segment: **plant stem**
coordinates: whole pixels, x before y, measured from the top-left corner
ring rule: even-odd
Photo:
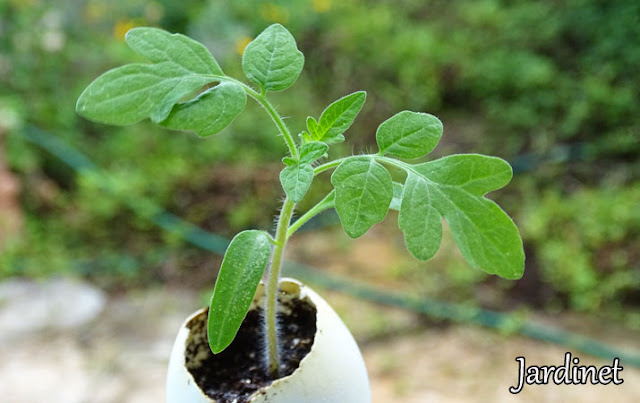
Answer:
[[[295,142],[289,130],[273,106],[264,95],[258,93],[249,87],[247,86],[245,89],[249,95],[262,105],[278,128],[284,138],[290,153],[293,158],[298,159],[299,155]]]
[[[278,345],[277,316],[277,299],[280,273],[284,251],[286,245],[288,230],[295,206],[294,202],[286,198],[283,204],[278,220],[275,240],[271,240],[274,245],[269,273],[268,272],[265,314],[265,320],[267,344],[267,358],[269,375],[274,379],[279,379],[279,367],[280,363]],[[280,116],[267,98],[264,89],[259,93],[249,86],[235,79],[225,76],[220,78],[237,84],[243,87],[248,95],[261,104],[273,121],[282,135],[292,157],[298,160],[299,152],[292,135]]]
[[[278,345],[277,322],[277,298],[279,282],[279,278],[283,255],[287,239],[287,234],[291,218],[296,204],[287,198],[284,202],[278,220],[276,232],[276,245],[273,251],[270,269],[268,274],[267,291],[267,298],[265,312],[268,357],[268,367],[270,375],[272,379],[278,379],[279,375],[279,356]]]
[[[294,202],[287,198],[284,202],[278,219],[275,240],[270,237],[270,241],[274,246],[271,259],[271,265],[268,273],[265,314],[267,345],[267,358],[269,375],[274,379],[279,379],[279,362],[277,319],[277,299],[280,273],[284,251],[287,242],[290,222],[295,208]],[[293,137],[281,117],[266,97],[265,91],[258,92],[244,83],[231,77],[218,75],[212,77],[237,84],[243,87],[246,93],[263,106],[277,127],[283,137],[291,155],[295,159],[299,159],[299,152]]]
[[[281,117],[267,98],[266,99],[265,91],[258,92],[246,84],[238,80],[228,76],[208,75],[221,81],[230,81],[243,87],[246,93],[259,103],[264,108],[275,124],[284,138],[290,153],[293,158],[298,159],[299,157],[299,153],[295,143],[295,141],[288,128],[284,123]]]
[[[413,173],[417,175],[421,174],[415,170],[414,166],[410,165],[403,161],[378,155],[368,155],[379,162],[385,163],[394,167],[399,168],[409,173]],[[426,181],[431,183],[432,181],[422,175],[422,179]]]
[[[329,194],[314,206],[310,209],[293,223],[288,230],[287,235],[287,239],[292,235],[309,220],[321,212],[333,207],[334,205],[335,194],[335,190],[332,190]]]
[[[343,157],[345,158],[340,158],[326,163],[318,166],[314,169],[314,176],[316,176],[321,173],[325,171],[329,170],[338,166],[346,159],[350,157]]]

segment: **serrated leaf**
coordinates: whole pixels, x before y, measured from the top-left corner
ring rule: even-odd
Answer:
[[[366,99],[366,92],[360,91],[343,97],[329,105],[322,113],[319,119],[317,130],[313,134],[315,140],[322,140],[326,142],[335,142],[344,140],[343,133],[350,127],[363,106]]]
[[[273,24],[267,28],[246,46],[243,56],[242,66],[246,76],[266,91],[278,91],[286,89],[294,83],[302,70],[304,63],[304,56],[298,49],[294,38],[288,30],[279,24]]]
[[[393,197],[391,202],[389,208],[393,210],[400,211],[402,201],[402,197],[404,189],[404,188],[403,184],[397,182],[393,182]]]
[[[217,279],[210,305],[207,326],[208,338],[211,350],[216,354],[224,350],[234,339],[248,311],[263,273],[268,263],[271,252],[271,247],[267,235],[261,231],[252,230],[241,232],[234,237],[226,251]]]
[[[403,111],[388,119],[379,126],[376,133],[376,139],[380,150],[382,154],[388,154],[396,157],[410,159],[420,158],[429,153],[435,148],[438,143],[443,131],[443,126],[438,118],[430,114],[407,111]]]
[[[442,237],[442,218],[438,210],[434,207],[430,189],[428,183],[414,174],[409,173],[405,183],[402,201],[398,221],[399,227],[403,232],[405,236],[405,243],[410,253],[419,260],[427,260],[433,257],[439,249]]]
[[[208,83],[217,81],[214,76],[223,74],[217,63],[204,46],[180,34],[172,34],[156,28],[135,28],[127,33],[127,42],[132,49],[151,60],[154,64],[130,64],[113,69],[100,76],[85,89],[77,101],[76,110],[83,117],[98,122],[119,125],[133,124],[148,117],[155,123],[164,121],[175,104],[185,97],[194,93]]]
[[[300,149],[300,162],[305,163],[312,163],[321,158],[327,153],[329,146],[322,142],[314,141],[304,144]]]
[[[170,62],[181,67],[187,72],[198,74],[204,74],[223,75],[222,70],[214,58],[204,45],[188,37],[181,34],[173,34],[161,29],[149,27],[137,27],[128,31],[125,36],[125,40],[131,49],[155,63],[164,62]]]
[[[287,166],[280,172],[280,180],[284,190],[288,198],[297,203],[303,198],[313,181],[314,173],[313,167],[309,164],[300,162],[300,163]]]
[[[335,207],[343,227],[348,235],[353,238],[361,236],[373,225],[383,220],[387,214],[393,195],[393,186],[391,176],[385,167],[369,157],[352,157],[342,162],[332,175],[331,181],[336,191]]]
[[[228,82],[224,82],[204,92],[193,100],[175,105],[167,118],[159,124],[169,129],[180,130],[192,130],[199,136],[203,137],[215,134],[219,132],[232,122],[235,117],[243,110],[246,104],[246,94],[243,88],[236,84]]]
[[[436,251],[435,238],[439,244],[441,228],[436,226],[437,218],[436,212],[447,221],[460,251],[469,263],[489,273],[512,279],[521,277],[524,269],[524,254],[522,242],[517,227],[505,212],[492,201],[482,196],[488,192],[502,187],[507,184],[511,176],[511,169],[509,164],[498,158],[471,154],[449,156],[434,161],[407,167],[408,175],[399,217],[403,222],[399,224],[404,233],[408,248],[412,254],[421,259],[430,257]],[[414,224],[421,216],[424,220],[418,225]]]

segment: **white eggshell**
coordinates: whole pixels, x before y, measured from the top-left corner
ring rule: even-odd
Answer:
[[[312,290],[294,279],[281,279],[280,288],[288,294],[299,295],[301,299],[306,297],[317,309],[317,329],[312,349],[292,374],[278,380],[254,393],[249,400],[253,403],[371,403],[371,398],[367,373],[363,358],[353,337],[339,317],[326,301]],[[175,340],[170,359],[167,380],[167,403],[217,403],[202,392],[187,369],[185,363],[186,342],[190,331],[187,325],[195,316],[204,314],[205,310],[200,310],[191,315],[182,325]],[[256,296],[260,299],[264,294],[264,287],[261,283]]]

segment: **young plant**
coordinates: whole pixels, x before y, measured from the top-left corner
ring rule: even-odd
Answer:
[[[208,340],[213,353],[220,353],[232,342],[249,308],[261,278],[266,270],[267,294],[265,311],[268,369],[272,378],[278,378],[277,293],[284,251],[288,240],[302,225],[323,210],[335,208],[347,235],[355,239],[384,219],[389,209],[399,210],[398,224],[410,253],[420,260],[431,259],[439,248],[442,236],[442,219],[446,220],[462,254],[471,265],[508,279],[521,278],[524,266],[523,246],[516,226],[506,213],[484,195],[506,185],[512,177],[511,166],[502,159],[475,154],[453,155],[426,162],[407,162],[424,157],[436,147],[444,129],[439,119],[427,113],[403,111],[382,122],[376,133],[378,153],[345,157],[322,163],[331,145],[344,141],[344,135],[362,108],[366,98],[366,92],[354,92],[330,104],[318,118],[306,117],[306,130],[296,139],[268,99],[267,93],[286,89],[295,82],[303,67],[304,57],[291,34],[281,25],[273,24],[246,46],[242,60],[243,71],[256,88],[224,74],[217,62],[203,45],[185,36],[153,28],[134,28],[127,33],[126,41],[130,48],[152,62],[125,65],[106,72],[90,84],[79,97],[76,108],[79,114],[94,121],[118,125],[132,124],[147,118],[168,129],[189,130],[204,138],[223,130],[243,110],[248,96],[260,104],[276,125],[289,150],[279,179],[286,195],[280,212],[274,236],[259,230],[242,231],[233,238],[224,256],[211,301],[208,319]],[[334,189],[292,224],[296,204],[304,198],[316,176],[332,169],[331,182]],[[388,168],[402,170],[407,174],[404,183],[394,182]]]

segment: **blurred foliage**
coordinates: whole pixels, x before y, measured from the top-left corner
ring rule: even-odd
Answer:
[[[640,302],[640,210],[638,203],[640,199],[640,183],[623,189],[582,189],[569,195],[551,190],[543,194],[535,203],[528,206],[523,213],[523,231],[536,250],[537,264],[544,282],[561,295],[567,295],[571,307],[580,310],[596,311],[611,307]]]
[[[638,303],[638,268],[640,145],[638,134],[640,127],[640,4],[637,0],[538,2],[519,0],[372,0],[276,0],[270,1],[126,0],[0,0],[0,124],[9,134],[4,140],[6,157],[23,184],[21,200],[27,222],[22,236],[6,247],[0,259],[0,275],[40,275],[73,271],[109,282],[149,281],[196,276],[206,268],[213,277],[217,264],[206,254],[161,231],[126,206],[132,200],[151,200],[199,226],[227,236],[248,227],[269,228],[280,197],[277,175],[284,146],[262,111],[252,102],[230,128],[209,141],[160,129],[146,122],[130,127],[108,127],[81,120],[74,111],[76,97],[91,80],[109,68],[139,59],[123,44],[124,33],[133,26],[150,25],[188,34],[206,44],[228,74],[241,77],[240,58],[245,45],[268,24],[280,21],[292,31],[306,57],[305,71],[294,87],[272,99],[295,132],[302,129],[306,115],[318,115],[328,103],[354,90],[366,90],[369,97],[361,115],[347,135],[350,141],[340,152],[371,150],[376,126],[399,109],[427,111],[442,118],[446,134],[437,152],[478,152],[525,160],[526,175],[516,178],[510,191],[499,193],[500,203],[519,218],[529,255],[528,272],[540,278],[533,286],[550,288],[556,297],[576,309],[596,310],[606,304]],[[420,292],[469,300],[477,297],[470,290],[493,281],[461,264],[456,251],[446,250],[427,266],[438,268],[435,272],[416,262],[389,274],[410,277]],[[91,157],[108,175],[78,174],[19,135],[30,126],[39,127],[72,144]],[[555,155],[558,145],[580,146],[577,153],[559,158]],[[526,161],[521,154],[549,155],[543,167]],[[300,207],[306,208],[325,191],[319,183]],[[513,286],[496,283],[506,293]]]

